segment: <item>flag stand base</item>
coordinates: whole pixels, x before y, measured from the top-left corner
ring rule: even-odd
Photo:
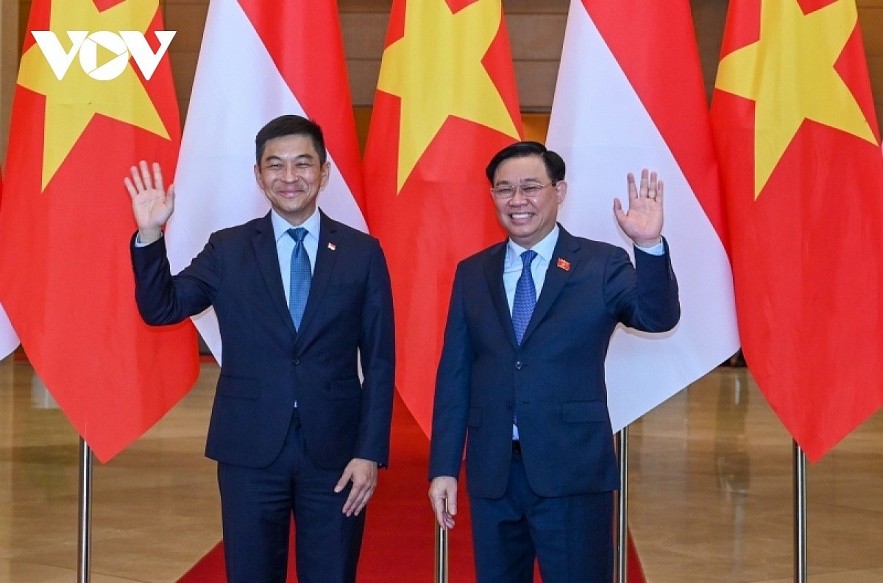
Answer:
[[[615,434],[616,442],[619,458],[619,466],[621,487],[617,499],[616,526],[615,569],[614,582],[619,583],[627,583],[628,549],[628,437],[629,430],[627,425]]]
[[[78,583],[89,583],[91,567],[91,502],[92,480],[92,453],[90,448],[81,436],[79,442],[79,494],[78,517],[79,521],[78,536],[78,548],[77,579]]]
[[[806,487],[806,454],[797,443],[793,440],[794,466],[794,559],[794,583],[806,583],[808,578],[807,567],[807,510]]]

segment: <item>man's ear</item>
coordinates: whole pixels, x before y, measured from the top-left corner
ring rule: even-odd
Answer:
[[[567,181],[562,180],[555,183],[556,196],[558,204],[561,205],[564,201],[567,191]]]
[[[324,164],[322,164],[320,171],[321,172],[320,185],[320,189],[323,189],[327,184],[330,178],[330,168],[331,164],[329,160],[326,160]]]
[[[258,164],[254,164],[254,173],[257,184],[260,190],[263,191],[264,187],[263,181],[260,172],[260,168]]]

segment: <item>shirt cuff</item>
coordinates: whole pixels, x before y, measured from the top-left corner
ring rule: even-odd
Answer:
[[[137,248],[142,248],[147,246],[151,243],[142,243],[141,239],[140,238],[140,233],[136,233],[136,238],[135,236],[134,246]],[[161,239],[164,235],[165,234],[161,233],[160,237]]]
[[[661,242],[651,247],[643,247],[635,245],[636,248],[648,254],[656,256],[663,256],[665,249],[664,242]]]

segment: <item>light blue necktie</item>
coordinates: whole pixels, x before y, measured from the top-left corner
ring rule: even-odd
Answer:
[[[531,271],[531,264],[537,253],[532,250],[526,250],[520,256],[523,263],[523,270],[517,282],[515,292],[512,311],[512,319],[516,340],[520,346],[536,303],[536,291]]]
[[[290,266],[289,310],[296,330],[300,329],[301,321],[309,293],[311,281],[311,271],[310,260],[303,242],[308,230],[300,227],[290,229],[286,232],[295,240],[295,246],[292,252]]]

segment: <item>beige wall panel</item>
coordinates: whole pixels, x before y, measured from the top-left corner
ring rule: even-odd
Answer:
[[[551,60],[556,62],[559,60],[563,44],[564,32],[566,25],[566,15],[554,15],[542,14],[538,15],[516,14],[509,14],[507,20],[513,57],[516,62],[520,60]]]
[[[30,12],[31,4],[31,0],[23,0],[20,5],[19,14],[19,40],[16,47],[16,51],[20,54],[22,41],[26,28]],[[7,2],[11,0],[3,0]]]
[[[380,63],[380,59],[371,59],[369,60],[350,60],[348,63],[348,72],[351,89],[353,104],[357,107],[369,107],[373,104],[374,94],[379,73]]]
[[[865,50],[868,55],[879,55],[883,54],[883,7],[861,9],[859,13],[860,24],[864,43]]]
[[[515,72],[518,86],[521,108],[525,111],[550,111],[557,76],[558,66],[558,61],[515,61]]]
[[[340,17],[345,53],[348,59],[359,58],[374,58],[379,59],[383,49],[388,21],[388,13],[341,13]]]
[[[354,116],[356,125],[356,129],[359,141],[360,152],[364,155],[365,144],[367,137],[370,121],[372,111],[371,107],[360,107],[356,106],[354,109]]]
[[[871,79],[872,90],[875,100],[875,107],[878,118],[878,129],[880,125],[880,118],[883,113],[883,0],[866,0],[863,4],[868,7],[859,10],[859,16],[865,48],[868,59],[869,74]]]
[[[168,2],[164,10],[165,29],[177,31],[172,46],[176,52],[199,52],[208,5],[204,2],[188,2],[172,3]]]
[[[338,0],[338,5],[340,13],[355,12],[365,12],[363,13],[377,12],[389,14],[392,4],[392,0]]]
[[[185,120],[197,62],[208,6],[208,0],[165,0],[162,4],[166,28],[170,30],[176,30],[177,34],[169,50],[182,125]]]
[[[19,5],[19,20],[21,27],[21,31],[23,32],[25,28],[30,11],[31,5],[31,0],[22,0]],[[14,0],[3,0],[5,4],[5,2],[16,1]]]
[[[720,54],[721,42],[727,11],[727,0],[692,0],[691,4],[697,41],[707,98],[710,100],[713,90],[715,77]]]
[[[185,119],[194,77],[196,65],[198,57],[198,52],[173,52],[170,56],[172,66],[173,76],[179,106],[182,124]]]
[[[875,108],[878,120],[878,130],[882,127],[881,122],[881,116],[883,116],[883,55],[872,55],[868,57],[868,63],[871,74],[871,85],[873,94],[875,98]]]
[[[503,5],[504,11],[507,15],[520,14],[566,14],[570,3],[570,0],[503,0]]]
[[[18,63],[20,48],[20,31],[19,5],[17,0],[3,0],[0,6],[0,136],[5,137],[0,144],[0,160],[5,161],[8,143],[5,138],[8,134],[12,100],[17,77]]]

